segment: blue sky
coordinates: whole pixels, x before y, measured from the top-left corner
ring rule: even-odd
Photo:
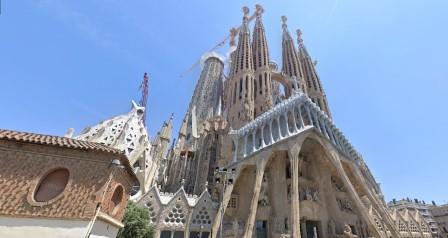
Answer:
[[[140,99],[138,88],[144,71],[151,76],[148,109],[148,123],[150,134],[154,135],[171,113],[175,114],[175,133],[186,109],[200,71],[197,67],[185,77],[178,77],[205,52],[225,37],[229,29],[241,23],[241,6],[246,5],[253,9],[257,2],[265,7],[264,20],[272,58],[281,63],[281,32],[280,15],[287,15],[290,32],[301,27],[306,46],[318,63],[317,68],[327,95],[335,123],[363,155],[377,180],[381,183],[386,199],[407,197],[424,199],[425,201],[448,202],[448,193],[446,189],[448,160],[448,126],[447,121],[448,79],[448,38],[448,1],[386,0],[377,1],[338,0],[224,1],[160,1],[140,0],[132,1],[110,0],[72,1],[64,0],[2,0],[0,21],[0,128],[61,135],[71,126],[78,132],[87,126],[128,111],[132,100]]]

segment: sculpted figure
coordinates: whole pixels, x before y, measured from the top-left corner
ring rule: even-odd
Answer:
[[[331,218],[328,223],[328,234],[333,235],[335,235],[336,231],[335,233],[335,224],[333,220]]]
[[[264,206],[268,206],[269,204],[269,199],[267,195],[267,185],[268,187],[267,177],[265,176],[263,176],[263,181],[261,185],[261,189],[259,197],[259,205]]]
[[[344,226],[344,232],[343,237],[346,238],[356,238],[357,236],[352,233],[352,230],[350,226],[346,224]]]
[[[312,191],[308,188],[306,188],[305,192],[306,196],[306,200],[312,201],[313,199],[311,192]]]
[[[318,190],[314,190],[313,195],[312,193],[313,199],[314,201],[319,202],[319,191]]]
[[[238,236],[239,227],[239,223],[238,223],[237,219],[234,219],[232,223],[233,233],[234,231],[234,237],[237,238]]]

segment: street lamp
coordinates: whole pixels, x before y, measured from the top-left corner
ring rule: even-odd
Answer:
[[[232,185],[234,181],[236,170],[237,169],[233,168],[230,171],[226,168],[222,168],[216,167],[214,172],[215,180],[216,184],[221,184],[222,182],[222,190],[220,206],[221,213],[220,226],[220,238],[224,237],[223,236],[222,232],[222,228],[224,213],[224,203],[223,205],[224,199],[224,194],[226,190],[227,186]]]

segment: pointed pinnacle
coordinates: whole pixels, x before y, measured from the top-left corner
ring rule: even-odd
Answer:
[[[287,17],[283,15],[282,17],[281,15],[282,27],[285,31],[286,29],[287,31]]]
[[[264,8],[259,4],[256,4],[255,7],[256,9],[255,14],[257,17],[261,16],[264,12]]]
[[[303,43],[302,35],[302,31],[299,29],[298,28],[296,32],[297,34],[297,40],[299,44]]]
[[[244,17],[248,17],[249,15],[249,9],[246,5],[245,7],[244,5],[243,10]]]

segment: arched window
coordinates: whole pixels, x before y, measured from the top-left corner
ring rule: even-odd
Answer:
[[[236,101],[236,97],[237,87],[237,82],[234,83],[234,89],[233,102],[235,105]]]
[[[120,185],[118,185],[115,189],[113,194],[111,198],[112,206],[113,207],[112,214],[115,215],[118,211],[120,207],[120,205],[123,199],[123,192],[124,194],[123,187]]]
[[[243,98],[242,97],[242,92],[243,80],[244,79],[240,78],[240,82],[239,93],[239,99]]]
[[[37,202],[46,202],[56,197],[61,194],[64,190],[68,182],[69,176],[69,171],[64,168],[60,168],[62,169],[57,169],[53,171],[48,174],[43,178],[38,186],[34,194],[34,200]]]
[[[253,89],[254,93],[254,99],[256,99],[257,93],[257,83],[254,77],[254,91]]]
[[[248,85],[249,81],[249,79],[247,75],[246,74],[245,85],[245,98],[247,98],[249,93]]]
[[[268,89],[267,78],[268,76],[266,72],[265,71],[264,78],[265,92],[268,93]]]

